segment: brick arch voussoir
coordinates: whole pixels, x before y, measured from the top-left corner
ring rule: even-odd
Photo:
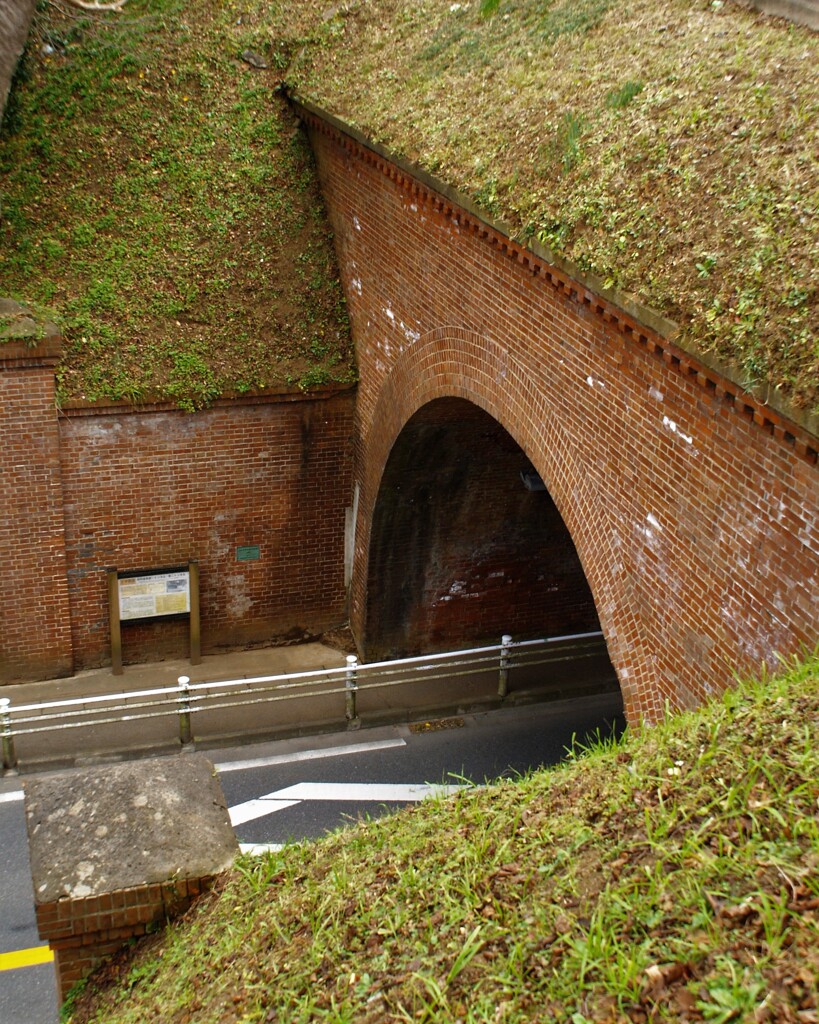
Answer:
[[[627,632],[627,622],[617,622],[626,603],[605,597],[617,592],[616,570],[605,537],[605,502],[600,501],[574,442],[545,396],[536,389],[526,368],[498,343],[463,328],[442,326],[426,334],[399,354],[380,386],[367,427],[361,438],[364,464],[372,469],[366,476],[370,486],[360,494],[359,521],[363,528],[356,538],[355,571],[361,581],[367,579],[371,525],[383,474],[392,448],[409,419],[426,404],[438,398],[462,398],[481,408],[507,430],[541,475],[573,539],[593,595],[613,662],[617,668],[629,717],[640,717],[630,682],[634,672],[620,670],[616,639]]]
[[[425,334],[397,358],[380,387],[367,430],[361,434],[369,465],[378,465],[379,472],[372,496],[374,502],[387,459],[401,431],[415,412],[437,398],[464,398],[489,414],[507,430],[533,462],[546,444],[560,440],[558,451],[568,452],[568,438],[533,387],[526,371],[505,349],[490,340],[461,328],[442,327]],[[562,459],[556,459],[548,465],[536,466],[562,513],[571,511],[561,508],[561,498],[572,486],[563,482]]]

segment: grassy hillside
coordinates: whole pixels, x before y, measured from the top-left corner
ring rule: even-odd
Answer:
[[[819,41],[815,33],[720,0],[428,0],[348,0],[328,10],[326,0],[307,0],[299,5],[273,4],[264,36],[320,34],[316,45],[301,50],[286,74],[295,88],[474,198],[485,210],[507,221],[522,238],[534,238],[679,323],[682,342],[733,365],[748,387],[769,385],[804,409],[819,410],[819,305],[817,298],[819,182]]]
[[[247,44],[241,14],[219,0],[131,0],[120,14],[92,15],[59,4],[41,3],[0,136],[0,294],[49,308],[63,328],[67,344],[59,379],[60,400],[173,400],[188,409],[203,405],[221,394],[352,381],[355,375],[349,332],[330,233],[306,142],[284,100],[273,92],[278,72],[241,59]]]
[[[155,393],[197,405],[225,391],[353,379],[352,357],[327,228],[304,140],[274,87],[282,81],[470,196],[485,211],[677,322],[682,344],[719,357],[749,387],[771,389],[808,413],[819,411],[819,346],[817,290],[819,183],[819,48],[816,34],[721,0],[349,0],[334,5],[325,0],[131,0],[120,14],[84,15],[44,0],[0,144],[0,292],[53,307],[69,338],[59,389],[62,398],[145,398]]]
[[[635,1021],[815,1021],[819,1004],[819,656],[781,678],[728,692],[723,702],[571,759],[562,767],[424,805],[261,858],[240,860],[220,888],[164,934],[151,937],[72,1000],[65,1011],[72,1024],[309,1022],[408,1022],[521,1024]]]

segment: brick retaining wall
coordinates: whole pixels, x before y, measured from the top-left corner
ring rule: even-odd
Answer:
[[[106,665],[109,655],[106,566],[124,570],[180,565],[197,559],[200,566],[203,651],[319,632],[345,620],[343,568],[344,511],[350,500],[350,449],[354,393],[346,392],[308,399],[231,402],[194,414],[165,410],[70,410],[59,422],[66,508],[66,546],[76,666]],[[187,655],[187,621],[122,625],[124,661]],[[237,561],[237,548],[258,546],[259,559]]]
[[[344,523],[351,496],[350,441],[354,433],[357,508],[351,590],[352,627],[365,650],[383,641],[370,599],[371,534],[389,455],[413,415],[437,399],[461,399],[482,410],[505,430],[545,483],[579,557],[632,720],[699,702],[730,683],[734,670],[747,674],[816,642],[819,635],[819,476],[816,435],[675,344],[665,324],[626,301],[624,306],[509,237],[458,200],[318,114],[305,110],[336,238],[361,375],[358,393],[230,401],[191,416],[167,409],[71,409],[57,419],[53,407],[53,356],[28,350],[3,362],[2,487],[8,512],[0,534],[0,558],[7,571],[2,603],[0,680],[53,675],[106,663],[108,653],[105,569],[154,569],[198,559],[202,573],[203,650],[318,631],[344,618]],[[436,596],[451,596],[445,616],[405,619],[414,634],[400,639],[410,649],[461,643],[466,601],[477,591],[457,587],[464,564],[439,564]],[[125,661],[185,654],[184,623],[124,627]],[[259,545],[259,561],[238,562],[236,547]],[[401,537],[395,538],[393,577],[401,581]]]
[[[5,510],[0,525],[0,561],[5,575],[0,595],[0,682],[54,677],[111,663],[106,570],[149,570],[200,562],[202,653],[313,636],[345,620],[344,545],[345,509],[350,503],[354,390],[283,394],[221,402],[210,409],[190,415],[169,407],[66,408],[57,414],[54,396],[54,368],[60,353],[56,340],[48,350],[7,343],[0,350],[0,492]],[[188,622],[178,619],[122,624],[123,658],[126,663],[188,656]],[[258,558],[239,560],[237,549],[258,547]]]
[[[59,1001],[63,1001],[73,985],[89,975],[103,962],[132,940],[140,938],[183,913],[203,893],[211,888],[217,876],[209,875],[195,879],[184,878],[161,884],[155,883],[115,890],[96,896],[79,899],[68,897],[35,906],[39,936],[49,944],[53,953]]]

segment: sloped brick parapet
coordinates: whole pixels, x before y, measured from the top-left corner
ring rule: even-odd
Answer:
[[[184,911],[231,864],[239,849],[213,765],[200,754],[70,771],[24,782],[27,826],[38,930],[54,951],[59,998],[123,945]]]

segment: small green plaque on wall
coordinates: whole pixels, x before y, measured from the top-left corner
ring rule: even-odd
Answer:
[[[236,561],[252,561],[260,559],[260,545],[247,545],[245,546],[237,546],[236,551]]]

